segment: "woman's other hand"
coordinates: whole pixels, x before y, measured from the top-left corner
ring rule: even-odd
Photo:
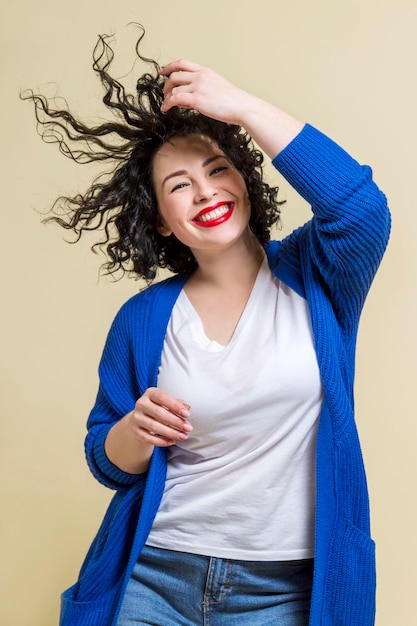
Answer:
[[[149,388],[137,401],[134,409],[113,426],[109,432],[105,444],[105,451],[110,461],[122,470],[129,473],[140,474],[147,470],[155,446],[160,447],[172,446],[178,441],[185,441],[192,430],[192,426],[189,421],[190,413],[190,406],[184,401],[173,397],[169,394],[157,388]]]
[[[188,419],[190,415],[190,406],[182,400],[176,399],[167,393],[157,388],[149,388],[137,401],[134,409],[126,418],[132,431],[132,435],[140,441],[158,446],[172,445],[179,440],[186,440],[192,427]]]

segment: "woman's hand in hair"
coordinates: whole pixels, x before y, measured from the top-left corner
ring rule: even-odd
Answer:
[[[166,77],[164,92],[165,98],[161,109],[164,113],[174,106],[190,109],[194,109],[207,116],[228,123],[242,125],[241,117],[245,109],[245,102],[253,97],[235,86],[220,75],[208,68],[187,60],[179,60],[170,63],[161,70],[161,74]]]
[[[304,124],[281,109],[237,87],[211,69],[186,60],[179,60],[170,63],[161,69],[161,74],[167,78],[164,89],[164,101],[160,109],[165,113],[175,106],[188,109],[194,109],[207,116],[220,121],[241,126],[247,131],[262,150],[272,159],[289,144],[298,134],[302,129]]]

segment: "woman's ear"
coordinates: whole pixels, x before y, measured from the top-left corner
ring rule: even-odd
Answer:
[[[157,224],[156,226],[158,231],[162,236],[167,237],[171,235],[172,234],[172,230],[167,226],[161,216],[158,216],[157,220]]]

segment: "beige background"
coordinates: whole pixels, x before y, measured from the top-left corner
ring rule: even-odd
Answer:
[[[18,100],[18,90],[28,87],[65,96],[75,110],[85,116],[102,110],[98,104],[101,92],[91,68],[91,53],[98,33],[116,31],[118,38],[117,72],[122,76],[132,68],[134,30],[125,28],[129,21],[140,21],[147,27],[146,52],[163,62],[184,56],[214,67],[242,86],[276,103],[327,132],[363,162],[371,163],[377,181],[387,194],[393,211],[394,229],[390,246],[367,302],[360,331],[357,368],[357,417],[367,466],[373,513],[373,532],[378,544],[378,626],[410,626],[417,623],[416,584],[416,383],[416,207],[416,46],[417,12],[415,0],[290,0],[222,0],[82,1],[17,0],[2,5],[0,51],[2,84],[1,251],[1,468],[0,625],[5,626],[52,626],[57,624],[60,591],[72,583],[111,494],[95,482],[85,466],[83,451],[85,420],[96,391],[96,368],[109,325],[120,304],[140,286],[129,279],[116,284],[96,278],[101,259],[88,252],[88,242],[75,247],[63,243],[63,233],[57,227],[41,225],[38,211],[48,208],[57,194],[83,190],[93,174],[91,167],[74,165],[37,137],[31,106]],[[283,235],[309,216],[304,203],[280,181],[286,204]]]

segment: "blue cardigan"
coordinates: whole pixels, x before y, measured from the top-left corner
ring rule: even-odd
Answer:
[[[313,218],[282,241],[269,243],[265,247],[272,273],[307,299],[324,390],[324,401],[319,423],[317,443],[317,483],[315,561],[310,626],[372,626],[375,614],[375,547],[370,535],[368,495],[361,451],[354,419],[353,390],[355,346],[360,313],[389,238],[390,218],[385,197],[373,182],[371,168],[360,165],[335,143],[308,124],[299,135],[274,159],[273,164],[313,209]],[[61,626],[114,626],[132,569],[144,545],[163,494],[167,461],[166,448],[155,448],[148,473],[141,475],[127,474],[113,465],[104,453],[104,441],[113,424],[132,409],[137,399],[148,387],[156,385],[166,328],[175,302],[188,277],[181,274],[156,284],[127,301],[116,316],[108,336],[99,368],[100,384],[96,402],[89,417],[86,454],[91,471],[100,482],[116,491],[84,562],[77,582],[62,595]]]

